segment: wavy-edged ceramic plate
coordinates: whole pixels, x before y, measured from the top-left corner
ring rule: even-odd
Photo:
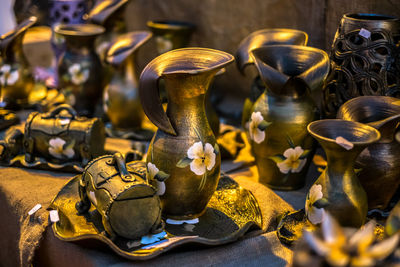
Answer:
[[[67,183],[51,203],[50,208],[58,210],[60,220],[52,225],[53,231],[58,238],[64,241],[74,241],[88,239],[96,239],[106,244],[116,253],[128,259],[141,260],[145,260],[153,258],[175,247],[190,243],[195,243],[207,245],[219,245],[235,241],[244,235],[249,232],[256,234],[261,233],[263,228],[262,215],[257,200],[251,192],[241,187],[233,180],[227,176],[222,176],[217,189],[210,201],[205,212],[199,219],[197,224],[166,225],[165,230],[166,236],[156,239],[156,243],[145,244],[139,240],[129,240],[119,237],[112,240],[108,238],[104,231],[99,213],[93,208],[85,215],[78,215],[74,204],[79,201],[78,188],[78,182],[80,177],[76,176]]]

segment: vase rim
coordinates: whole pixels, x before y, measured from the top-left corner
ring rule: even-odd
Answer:
[[[191,30],[196,28],[195,24],[189,22],[176,20],[150,20],[147,22],[147,26],[151,28],[159,29],[178,30]]]
[[[183,67],[179,69],[174,67],[172,70],[165,70],[161,73],[164,75],[177,74],[197,74],[212,70],[221,68],[226,65],[234,61],[234,56],[226,52],[209,48],[194,47],[185,48],[175,49],[165,53],[156,58],[162,59],[169,56],[172,58],[174,54],[179,54],[186,55],[185,60],[192,58],[196,58],[193,55],[197,54],[197,57],[200,57],[199,53],[204,54],[203,58],[208,55],[210,56],[212,55],[221,57],[221,60],[213,62],[208,66],[196,66],[196,64],[181,64]]]
[[[338,129],[338,126],[342,125],[342,126],[347,124],[350,127],[354,129],[363,129],[367,131],[373,135],[364,138],[356,137],[360,139],[366,139],[361,141],[355,141],[349,140],[352,144],[357,145],[366,145],[374,143],[378,141],[382,137],[379,131],[373,127],[363,123],[358,122],[339,119],[322,119],[324,120],[319,120],[309,123],[307,127],[307,131],[314,137],[320,140],[331,143],[336,143],[336,139],[329,137],[323,135],[317,132],[312,128],[314,128],[323,124],[327,124],[330,126],[325,126],[325,128],[330,127],[334,129]],[[345,137],[338,132],[336,137]]]
[[[105,28],[99,25],[93,24],[57,24],[59,25],[55,26],[54,31],[59,34],[69,36],[83,36],[81,37],[88,36],[94,36],[99,35],[105,32]]]
[[[398,21],[399,19],[397,17],[388,15],[371,13],[349,13],[342,16],[346,19],[348,19],[356,21]]]

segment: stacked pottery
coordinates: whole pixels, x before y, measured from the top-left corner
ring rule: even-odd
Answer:
[[[321,145],[325,152],[327,159],[327,166],[313,185],[312,189],[307,197],[306,204],[306,210],[310,211],[313,207],[313,195],[319,195],[319,198],[324,198],[328,204],[323,208],[328,212],[343,226],[355,227],[359,227],[365,223],[367,212],[367,197],[365,191],[358,179],[354,167],[354,163],[361,152],[368,146],[376,142],[380,139],[380,135],[379,131],[372,127],[362,123],[343,120],[332,120],[321,120],[310,123],[307,128],[309,132]]]
[[[220,174],[221,157],[217,143],[206,117],[204,105],[206,92],[215,74],[220,70],[233,61],[233,56],[227,53],[211,49],[201,48],[184,48],[170,51],[161,55],[154,59],[146,66],[141,75],[139,88],[143,109],[148,117],[158,128],[150,144],[147,154],[148,170],[149,174],[161,171],[170,176],[165,182],[165,193],[161,195],[162,206],[164,215],[167,219],[186,220],[197,218],[203,214],[209,201],[217,186]],[[165,88],[168,94],[168,105],[165,113],[159,95],[158,87],[160,78],[164,79]]]
[[[381,95],[396,97],[400,97],[400,69],[399,52],[400,20],[394,17],[374,14],[346,14],[343,17],[338,28],[333,42],[330,57],[332,66],[332,70],[327,80],[327,84],[324,90],[324,112],[327,117],[334,118],[339,107],[348,100],[357,96],[370,95],[374,96]]]
[[[23,51],[22,46],[23,38],[27,30],[36,23],[36,17],[30,17],[17,26],[15,29],[1,36],[0,37],[0,87],[2,100],[4,105],[14,105],[22,102],[26,102],[29,95],[33,87],[34,83],[32,72]]]
[[[113,68],[113,74],[110,82],[105,89],[103,99],[104,110],[111,122],[114,129],[125,131],[135,130],[141,127],[144,114],[140,101],[138,87],[139,83],[136,65],[136,51],[152,37],[150,32],[143,31],[141,32],[132,32],[121,35],[113,42],[106,54],[106,63],[110,64]]]
[[[87,116],[92,116],[94,112],[96,104],[102,95],[103,89],[103,78],[102,74],[103,70],[102,65],[98,56],[94,50],[94,42],[97,36],[104,32],[104,28],[100,26],[92,24],[86,24],[64,25],[62,24],[55,27],[55,32],[65,38],[66,44],[66,50],[58,62],[59,89],[63,92],[66,97],[66,102],[72,106],[80,115]]]
[[[281,44],[296,45],[300,45],[304,46],[307,45],[308,37],[307,33],[298,30],[290,29],[264,29],[252,33],[244,39],[241,42],[236,53],[236,59],[237,67],[243,75],[247,65],[254,64],[254,62],[250,54],[250,52],[255,49],[267,45],[276,45]],[[251,110],[254,103],[265,90],[265,86],[258,75],[254,80],[250,89],[250,96],[245,99],[242,114],[242,127],[244,128],[246,123],[249,121],[251,114]]]
[[[249,137],[259,174],[259,182],[277,190],[294,190],[303,186],[305,182],[305,176],[315,148],[315,144],[311,136],[306,132],[306,126],[311,122],[319,118],[318,109],[311,96],[311,92],[320,90],[329,69],[329,60],[325,52],[319,49],[304,46],[284,45],[270,45],[257,48],[251,52],[252,56],[261,78],[267,88],[254,104],[250,119],[247,124]]]
[[[367,194],[369,210],[375,209],[379,209],[383,210],[387,209],[400,184],[400,144],[395,138],[396,133],[399,132],[400,112],[400,100],[396,98],[384,96],[362,96],[350,100],[341,106],[337,114],[337,118],[365,123],[379,130],[381,134],[381,139],[376,143],[369,146],[361,153],[356,162],[356,168],[360,170],[358,177]]]

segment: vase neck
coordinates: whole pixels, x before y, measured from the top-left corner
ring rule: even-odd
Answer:
[[[1,52],[1,56],[3,61],[9,64],[17,63],[24,64],[28,64],[28,63],[25,56],[23,52],[22,45],[23,35],[21,35],[17,37],[5,47],[3,48]]]
[[[66,41],[66,50],[67,50],[74,53],[81,54],[88,54],[93,52],[94,50],[94,43],[96,36],[64,36]]]
[[[193,75],[189,74],[175,74],[164,77],[165,86],[168,96],[168,102],[167,115],[176,131],[180,135],[193,132],[192,125],[203,125],[205,131],[210,130],[210,127],[207,120],[205,112],[205,95],[216,71]]]
[[[114,76],[119,78],[117,79],[123,79],[128,83],[132,84],[134,88],[138,88],[139,73],[138,73],[136,61],[136,57],[135,53],[133,53],[125,59],[122,63],[117,66],[113,66],[114,68]]]

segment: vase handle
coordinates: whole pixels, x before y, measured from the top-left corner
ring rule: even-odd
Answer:
[[[176,132],[163,108],[160,98],[159,92],[159,88],[158,84],[162,74],[162,70],[158,67],[156,63],[150,62],[145,68],[142,73],[140,77],[139,89],[139,93],[143,109],[148,118],[159,128],[163,131],[169,134],[177,136]]]

